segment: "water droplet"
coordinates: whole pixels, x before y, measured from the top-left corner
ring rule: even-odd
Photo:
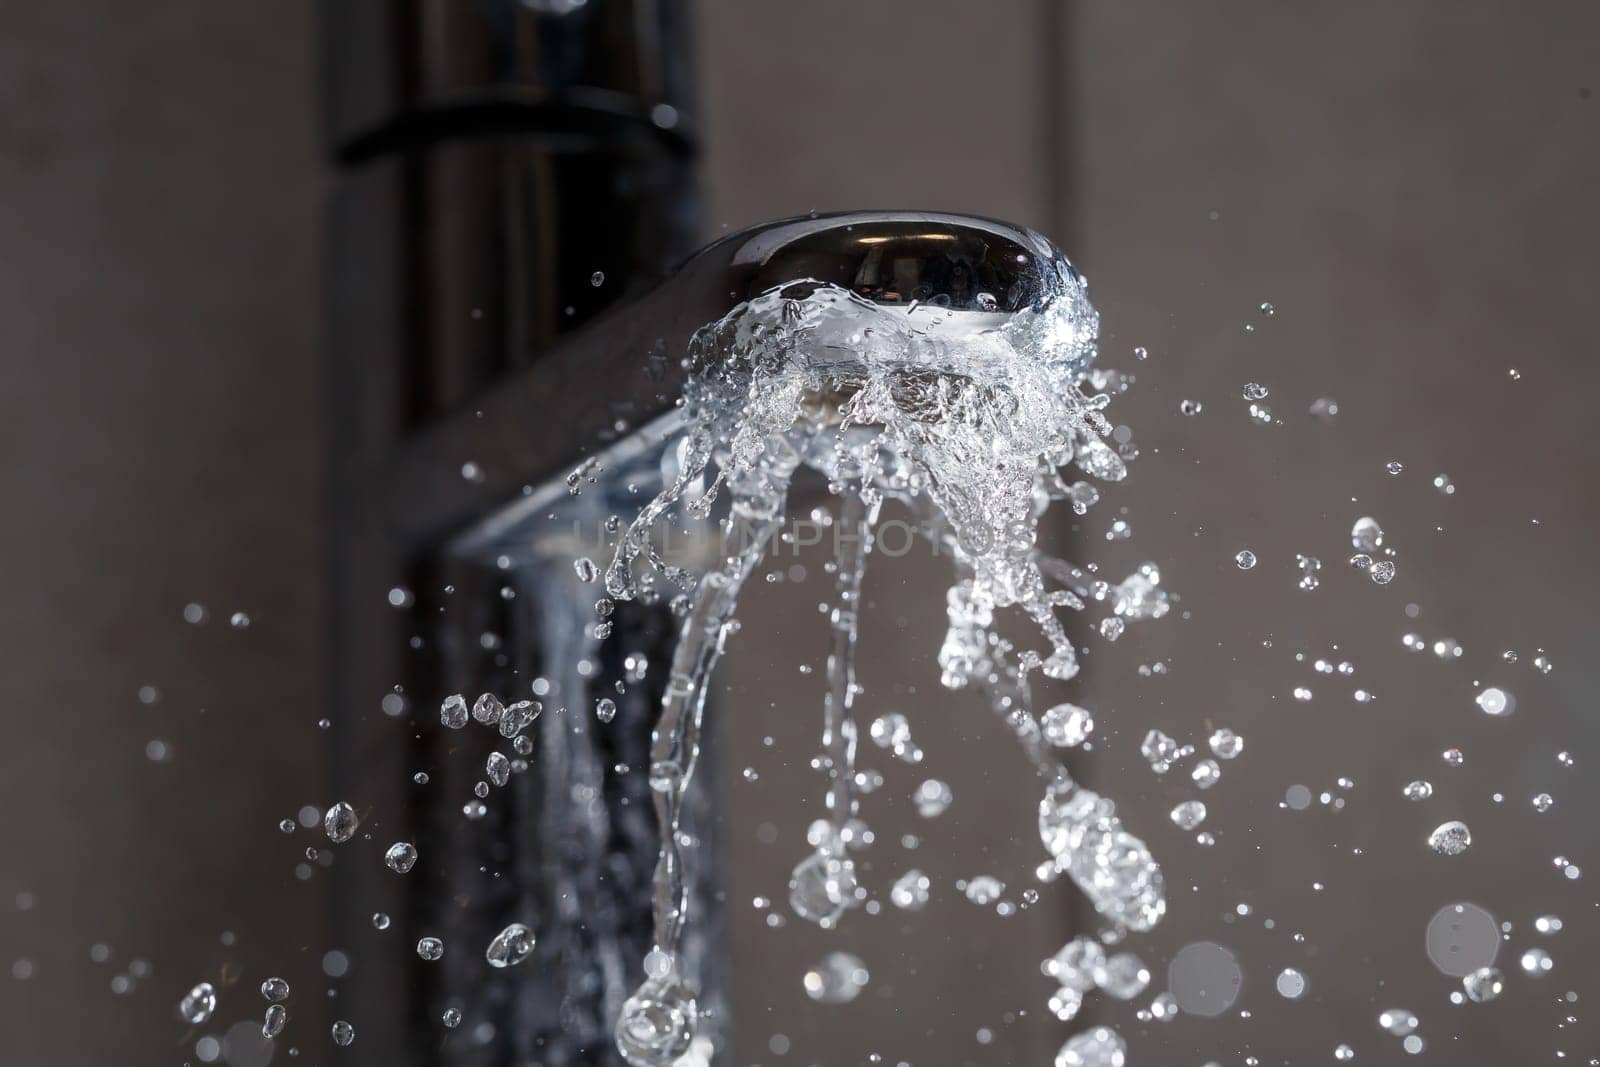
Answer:
[[[1266,387],[1254,382],[1250,382],[1243,387],[1242,394],[1245,399],[1255,401],[1264,399],[1270,394]]]
[[[1141,743],[1140,751],[1156,774],[1166,774],[1170,769],[1173,761],[1179,757],[1180,747],[1175,739],[1159,730],[1150,729]]]
[[[1301,576],[1298,583],[1299,588],[1305,591],[1314,591],[1320,586],[1320,580],[1318,574],[1321,568],[1321,561],[1315,557],[1296,554],[1296,566]]]
[[[1047,1002],[1048,1009],[1060,1022],[1071,1022],[1078,1014],[1084,1001],[1084,991],[1069,985],[1061,985],[1051,996]]]
[[[1221,775],[1220,767],[1216,761],[1209,759],[1204,759],[1196,763],[1191,772],[1191,778],[1197,787],[1203,790],[1212,788],[1220,779]]]
[[[505,708],[499,723],[498,729],[501,737],[523,739],[517,736],[536,720],[542,711],[542,705],[536,701],[518,701]]]
[[[1135,359],[1142,361],[1147,359],[1149,354],[1147,348],[1141,346],[1137,346],[1132,351]]]
[[[1334,1050],[1334,1057],[1336,1061],[1343,1062],[1353,1061],[1357,1056],[1354,1050],[1349,1044],[1339,1044]]]
[[[441,1021],[444,1027],[448,1029],[454,1029],[458,1027],[462,1020],[462,1014],[457,1008],[446,1008],[441,1015]]]
[[[1462,978],[1464,990],[1468,998],[1475,1003],[1485,1003],[1496,999],[1504,989],[1504,976],[1498,969],[1486,966],[1477,969]]]
[[[415,846],[407,842],[396,842],[389,847],[385,854],[385,863],[393,871],[403,874],[410,871],[419,857]]]
[[[601,271],[594,271],[590,277],[590,285],[597,288],[603,285],[605,280],[605,274]]]
[[[1203,410],[1203,403],[1190,399],[1184,399],[1180,402],[1179,409],[1180,413],[1186,416],[1194,416],[1200,414]]]
[[[814,1001],[831,1004],[847,1003],[854,1000],[869,981],[869,972],[861,959],[849,953],[836,951],[828,953],[818,965],[805,972],[803,983],[806,994]]]
[[[1396,564],[1390,560],[1380,560],[1371,564],[1368,570],[1369,576],[1374,583],[1380,585],[1388,585],[1396,575]]]
[[[615,1028],[616,1044],[624,1059],[635,1067],[654,1067],[677,1062],[689,1049],[693,1041],[697,1014],[696,1002],[692,989],[675,974],[648,978],[624,1003]]]
[[[1235,559],[1235,563],[1240,570],[1250,570],[1257,564],[1257,558],[1254,552],[1248,549],[1243,549],[1236,554]]]
[[[1534,796],[1531,801],[1532,805],[1537,812],[1542,813],[1548,812],[1554,805],[1554,800],[1550,793],[1541,793]]]
[[[611,698],[603,697],[596,702],[595,709],[596,718],[603,723],[610,723],[615,717],[617,708],[615,702]]]
[[[505,711],[504,705],[497,697],[489,693],[483,693],[475,701],[471,710],[471,716],[473,720],[483,725],[497,726],[501,721]]]
[[[1243,737],[1232,730],[1227,728],[1219,728],[1210,735],[1209,745],[1213,753],[1220,759],[1229,760],[1236,758],[1242,753],[1245,742]]]
[[[261,1028],[262,1036],[269,1039],[275,1038],[281,1034],[287,1021],[287,1009],[281,1004],[272,1004],[265,1011]]]
[[[1130,1000],[1142,993],[1149,983],[1151,976],[1149,971],[1138,956],[1128,951],[1107,958],[1092,971],[1095,985],[1104,992],[1118,1000]]]
[[[335,804],[327,810],[323,822],[325,833],[334,843],[346,843],[353,837],[359,825],[360,820],[351,805],[342,801]]]
[[[1466,824],[1453,819],[1438,826],[1428,836],[1427,843],[1432,850],[1441,855],[1450,856],[1458,855],[1466,851],[1472,843],[1470,831]]]
[[[582,557],[574,561],[574,568],[576,575],[581,582],[588,583],[594,582],[599,574],[595,563],[587,557]]]
[[[290,985],[286,980],[280,977],[270,977],[261,983],[260,990],[262,995],[267,1001],[275,1003],[285,1001],[290,994]]]
[[[1482,690],[1476,697],[1476,702],[1482,711],[1491,716],[1503,716],[1509,714],[1514,710],[1515,702],[1507,692],[1495,687],[1489,687]]]
[[[1522,969],[1526,974],[1537,977],[1542,977],[1553,969],[1554,963],[1548,952],[1540,948],[1530,948],[1521,955],[1519,962]]]
[[[920,816],[926,819],[936,818],[944,813],[953,801],[953,792],[947,784],[937,779],[927,779],[920,784],[913,797],[913,801]]]
[[[498,787],[503,787],[508,783],[511,772],[511,762],[503,753],[497,751],[490,753],[486,759],[485,768],[485,773],[488,780]]]
[[[1170,817],[1173,823],[1183,830],[1193,830],[1203,822],[1207,813],[1205,804],[1197,800],[1190,800],[1178,804],[1171,810]]]
[[[340,1020],[333,1023],[331,1029],[331,1035],[335,1044],[341,1047],[347,1047],[352,1044],[355,1037],[355,1030],[352,1024],[347,1021]]]
[[[1351,529],[1351,544],[1358,552],[1369,553],[1375,552],[1383,545],[1384,533],[1376,520],[1369,516],[1358,518]]]
[[[789,902],[796,915],[823,926],[831,925],[854,900],[856,884],[853,862],[826,850],[819,849],[806,857],[793,869],[789,883]]]
[[[1075,747],[1087,740],[1094,728],[1094,721],[1091,713],[1082,707],[1069,703],[1063,703],[1050,708],[1043,715],[1041,721],[1042,731],[1047,741],[1058,747]]]
[[[1404,1036],[1413,1032],[1418,1025],[1418,1019],[1414,1014],[1403,1009],[1389,1009],[1380,1013],[1378,1020],[1380,1027],[1393,1036]]]
[[[1441,493],[1445,495],[1453,495],[1457,489],[1447,474],[1441,474],[1435,476],[1433,480],[1434,487]]]
[[[1276,976],[1275,985],[1278,993],[1286,999],[1297,999],[1304,995],[1307,987],[1307,982],[1305,976],[1295,968],[1285,968]]]
[[[1404,787],[1403,794],[1407,800],[1420,801],[1431,797],[1433,790],[1431,783],[1425,780],[1414,780]]]
[[[1054,979],[1063,987],[1081,992],[1094,988],[1096,984],[1095,975],[1104,968],[1106,961],[1104,949],[1099,942],[1087,937],[1078,937],[1064,945],[1054,956],[1043,961],[1040,969],[1045,975]]]
[[[1402,463],[1398,461],[1389,461],[1385,467],[1388,474],[1392,476],[1397,476],[1403,473],[1404,467]]]
[[[1122,1067],[1127,1062],[1125,1041],[1114,1031],[1105,1027],[1096,1027],[1067,1039],[1055,1057],[1055,1067]]]
[[[1450,748],[1445,750],[1441,753],[1441,757],[1446,764],[1452,767],[1459,767],[1464,765],[1464,755],[1459,748]]]
[[[513,922],[507,926],[490,941],[485,954],[487,961],[496,968],[507,968],[520,963],[530,955],[536,945],[536,939],[528,927],[520,923]]]
[[[893,883],[890,893],[890,900],[894,906],[903,910],[917,911],[922,909],[930,899],[931,881],[921,870],[912,869],[903,874]]]
[[[441,704],[440,715],[441,723],[446,727],[452,729],[462,729],[469,720],[469,710],[463,697],[459,694],[454,694],[444,699]]]
[[[418,940],[416,947],[416,954],[425,961],[433,962],[441,959],[444,953],[444,944],[442,940],[436,937],[426,936]]]
[[[178,1007],[178,1014],[189,1025],[200,1025],[208,1021],[216,1010],[217,1002],[216,992],[211,983],[202,982],[195,985],[181,1000]]]
[[[902,713],[890,712],[876,718],[869,727],[869,736],[878,747],[889,751],[904,762],[919,763],[923,758],[922,750],[913,741],[909,722]]]
[[[964,889],[964,894],[968,900],[975,904],[986,905],[993,903],[999,899],[1005,888],[1005,884],[992,876],[981,875],[969,880]]]

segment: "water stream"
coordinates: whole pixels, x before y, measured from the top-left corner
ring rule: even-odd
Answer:
[[[784,518],[785,489],[798,466],[818,472],[837,501],[831,630],[821,736],[828,820],[790,876],[789,901],[797,916],[827,928],[865,897],[848,852],[860,833],[856,787],[855,665],[861,584],[872,551],[874,526],[885,498],[900,501],[925,519],[921,528],[952,557],[947,634],[938,655],[943,685],[973,690],[1011,729],[1043,780],[1038,830],[1054,871],[1068,874],[1104,917],[1125,930],[1144,931],[1159,921],[1166,907],[1161,870],[1143,843],[1122,827],[1113,802],[1077,785],[1045,739],[1029,693],[1029,672],[1067,680],[1078,672],[1078,657],[1055,611],[1084,608],[1084,595],[1116,601],[1115,622],[1165,613],[1159,577],[1150,569],[1113,588],[1069,564],[1042,556],[1035,545],[1039,517],[1056,498],[1086,507],[1095,490],[1061,476],[1066,467],[1109,482],[1123,477],[1124,461],[1105,442],[1107,392],[1086,392],[1096,333],[1095,313],[1072,278],[1047,302],[1014,316],[939,308],[885,309],[825,283],[795,281],[752,299],[698,333],[692,343],[684,461],[674,482],[644,508],[622,536],[606,574],[606,591],[618,600],[682,589],[682,631],[656,733],[651,776],[663,846],[655,877],[655,945],[644,962],[645,978],[622,1010],[617,1045],[632,1065],[671,1065],[692,1045],[696,1019],[692,976],[680,973],[678,949],[686,921],[685,853],[677,841],[677,811],[690,780],[710,675],[730,633],[740,591]],[[723,491],[729,496],[720,563],[697,578],[656,551],[651,537],[676,506],[705,515]],[[1016,648],[996,627],[996,614],[1014,608],[1031,620],[1046,648]]]

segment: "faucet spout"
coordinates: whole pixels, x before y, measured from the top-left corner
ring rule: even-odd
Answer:
[[[1082,280],[1065,256],[1042,235],[1021,227],[978,217],[930,212],[875,211],[812,216],[769,222],[729,235],[704,248],[644,296],[601,316],[474,403],[470,415],[447,420],[419,438],[401,458],[387,480],[392,490],[390,516],[404,536],[420,544],[448,535],[496,504],[515,499],[525,485],[542,485],[605,445],[673,411],[689,368],[689,341],[701,327],[717,321],[744,301],[790,282],[835,286],[869,303],[903,310],[930,328],[953,333],[997,327],[1012,315],[1041,310],[1057,298],[1081,290]]]

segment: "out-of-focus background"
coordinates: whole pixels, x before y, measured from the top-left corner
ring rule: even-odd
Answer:
[[[1172,615],[1108,644],[1076,625],[1090,653],[1082,679],[1045,692],[1094,707],[1100,742],[1075,764],[1164,859],[1173,907],[1162,928],[1132,942],[1156,977],[1135,1005],[1093,1000],[1082,1019],[1118,1026],[1138,1063],[1329,1063],[1344,1042],[1365,1062],[1472,1064],[1592,1062],[1596,883],[1593,684],[1595,314],[1600,8],[1583,2],[1341,4],[701,0],[693,23],[706,238],[767,218],[844,208],[919,207],[988,215],[1041,229],[1085,270],[1102,317],[1102,360],[1138,379],[1111,414],[1133,428],[1142,456],[1090,517],[1049,531],[1056,547],[1118,578],[1150,559],[1181,599]],[[358,1018],[358,1044],[334,1050],[325,1023],[339,1015],[327,881],[290,873],[309,836],[284,841],[276,823],[328,798],[327,700],[331,403],[325,369],[324,210],[332,175],[320,143],[316,20],[310,6],[0,3],[0,498],[4,503],[0,628],[0,1061],[20,1066],[204,1060],[172,1007],[199,974],[244,977],[214,1030],[255,1015],[260,977],[293,972],[301,1063],[369,1062],[390,1019]],[[821,790],[806,764],[820,685],[793,672],[821,658],[820,584],[765,588],[771,627],[747,627],[727,670],[724,759],[737,1063],[1046,1063],[1071,1028],[1048,1018],[1038,962],[1087,921],[1064,885],[1010,919],[961,899],[954,880],[993,873],[1020,895],[1038,858],[1033,788],[998,727],[937,685],[938,584],[888,566],[868,583],[866,706],[905,710],[928,757],[914,771],[885,762],[874,879],[920,865],[937,883],[930,909],[821,934],[794,921],[774,931],[751,897],[778,899]],[[1436,911],[1470,902],[1502,924],[1506,995],[1489,1005],[1455,1005],[1426,934]],[[1224,943],[1244,967],[1240,1004],[1221,1019],[1136,1020],[1183,945]],[[1186,765],[1157,778],[1137,750],[1150,727],[1200,745],[1216,724],[1248,738],[1208,801],[1209,849],[1166,819],[1191,789]],[[805,999],[799,977],[828,947],[866,959],[873,982],[857,1002],[832,1008]],[[1346,570],[1351,522],[1370,513],[1389,532],[1399,576],[1384,588]],[[943,820],[921,823],[904,799],[928,775],[950,782],[956,801]],[[1447,817],[1472,825],[1473,850],[1446,861],[1420,844]],[[1426,1045],[1414,1058],[1375,1019],[1392,1007],[1416,1012]],[[1491,683],[1517,696],[1515,715],[1490,720],[1472,702]],[[1323,589],[1297,590],[1295,554],[1321,557]],[[1244,383],[1266,385],[1273,424],[1252,421]],[[1525,976],[1518,957],[1538,946],[1555,960],[1548,975]],[[1309,978],[1298,1001],[1273,989],[1286,966]],[[359,945],[343,944],[351,983],[369,981]],[[1420,806],[1400,798],[1412,778],[1435,786]],[[1541,914],[1565,919],[1554,938],[1533,929]]]

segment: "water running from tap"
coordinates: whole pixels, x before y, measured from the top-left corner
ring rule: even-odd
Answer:
[[[1104,441],[1109,390],[1086,394],[1098,320],[1074,277],[1051,300],[1013,315],[926,308],[889,309],[822,282],[794,282],[757,296],[695,334],[684,397],[687,425],[677,477],[626,527],[605,576],[607,592],[618,599],[657,595],[657,578],[676,590],[684,621],[654,739],[651,779],[662,846],[655,877],[655,946],[644,961],[645,979],[624,1007],[616,1029],[618,1046],[630,1064],[670,1065],[691,1046],[696,1018],[692,976],[681,973],[678,952],[687,916],[683,849],[678,840],[678,815],[692,772],[709,680],[730,630],[740,591],[782,522],[788,481],[800,465],[821,473],[839,507],[822,737],[828,819],[790,878],[790,904],[800,917],[827,927],[863,896],[848,852],[857,829],[855,671],[861,587],[881,503],[893,498],[923,515],[955,565],[939,662],[945,687],[976,690],[1009,727],[1045,782],[1038,827],[1053,870],[1068,874],[1103,915],[1123,929],[1147,930],[1166,910],[1161,870],[1143,843],[1122,827],[1112,802],[1077,785],[1047,743],[1031,705],[1029,673],[1067,680],[1078,672],[1078,657],[1055,610],[1085,608],[1085,596],[1115,601],[1117,619],[1160,616],[1167,605],[1153,569],[1114,588],[1036,550],[1037,521],[1053,500],[1067,498],[1080,513],[1098,494],[1085,481],[1068,483],[1059,472],[1068,465],[1104,482],[1124,477],[1124,460]],[[675,507],[705,516],[724,490],[729,498],[720,563],[698,577],[664,557],[651,536]],[[994,629],[998,610],[1018,608],[1034,623],[1047,648],[1019,650]],[[1116,385],[1116,377],[1096,371],[1098,386]],[[715,466],[708,488],[689,499]]]

